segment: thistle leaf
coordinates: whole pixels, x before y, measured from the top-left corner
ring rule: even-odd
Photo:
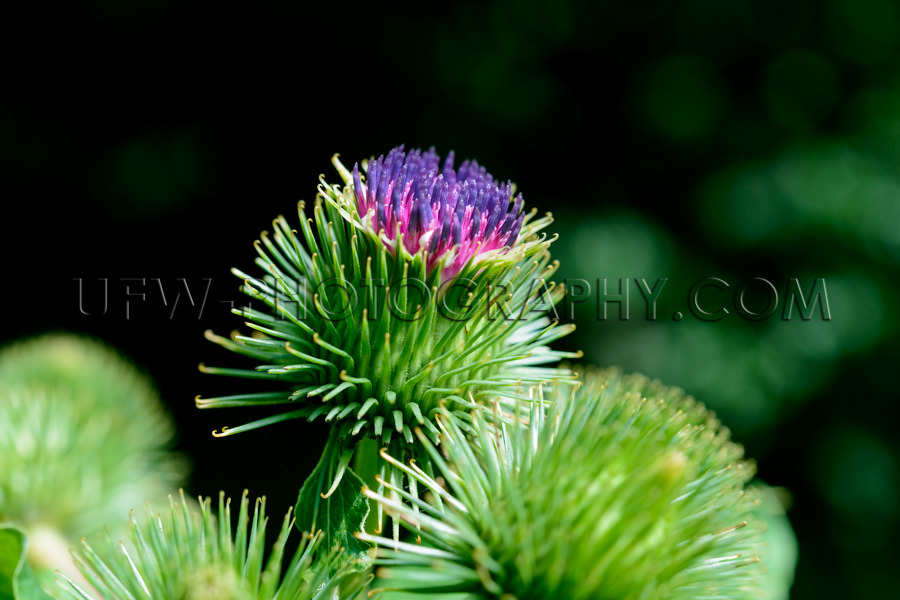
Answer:
[[[297,529],[313,535],[322,530],[323,546],[330,549],[338,545],[351,553],[360,554],[365,553],[368,546],[353,535],[362,530],[369,511],[368,501],[362,493],[364,482],[348,465],[353,451],[341,452],[336,439],[337,435],[332,434],[319,462],[300,490],[295,510]]]
[[[27,541],[25,534],[20,530],[9,524],[0,524],[0,600],[45,600],[51,598],[41,590],[36,578],[25,560]]]

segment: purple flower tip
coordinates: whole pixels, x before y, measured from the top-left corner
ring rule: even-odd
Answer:
[[[358,212],[361,217],[391,242],[395,241],[399,230],[403,246],[411,253],[427,250],[429,271],[441,256],[449,259],[444,268],[443,277],[453,277],[476,254],[511,246],[515,243],[524,219],[521,194],[512,199],[512,183],[500,184],[475,161],[464,161],[458,169],[454,169],[454,156],[451,151],[442,165],[433,148],[424,153],[417,149],[406,153],[400,146],[368,163],[366,183],[361,182],[358,165],[354,165],[352,173]]]

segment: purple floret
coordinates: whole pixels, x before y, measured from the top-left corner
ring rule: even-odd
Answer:
[[[515,243],[524,220],[521,193],[512,199],[512,183],[500,184],[475,161],[463,161],[458,170],[454,170],[454,154],[450,151],[441,168],[440,159],[433,148],[424,153],[417,149],[407,153],[401,146],[369,162],[365,182],[361,181],[358,165],[354,165],[352,176],[359,215],[388,241],[396,243],[398,232],[407,251],[411,253],[427,250],[429,270],[440,258],[452,255],[444,266],[443,277],[453,277],[475,255],[488,251],[511,247]]]

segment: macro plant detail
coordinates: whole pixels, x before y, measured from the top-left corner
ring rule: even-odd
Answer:
[[[213,510],[210,498],[200,499],[199,506],[189,503],[182,492],[179,502],[170,497],[170,509],[164,518],[146,507],[142,519],[132,512],[130,544],[116,543],[108,538],[92,543],[85,541],[75,555],[80,569],[92,589],[87,589],[68,579],[62,580],[63,600],[133,600],[137,599],[234,600],[343,600],[357,597],[369,580],[365,567],[355,559],[339,552],[317,553],[320,537],[304,537],[293,557],[285,561],[286,545],[293,529],[290,511],[285,515],[272,548],[266,546],[265,497],[257,499],[252,514],[246,491],[240,502],[236,527],[232,532],[231,502],[220,492],[217,511]]]
[[[91,339],[54,333],[9,345],[0,351],[0,521],[22,530],[30,537],[28,562],[40,577],[49,574],[69,558],[66,548],[80,536],[94,532],[148,499],[165,497],[184,475],[185,467],[182,459],[168,450],[175,432],[172,420],[164,410],[150,379],[112,349]]]
[[[513,193],[511,183],[497,184],[485,168],[472,161],[463,161],[458,170],[454,169],[454,153],[450,152],[441,169],[439,156],[432,149],[424,153],[414,150],[406,154],[401,146],[368,163],[366,170],[367,182],[362,184],[358,165],[353,165],[352,178],[359,217],[366,228],[381,238],[394,252],[399,244],[410,254],[426,251],[429,271],[441,262],[443,278],[452,278],[473,258],[483,259],[492,251],[508,252],[515,242],[525,219],[521,193],[510,203]]]
[[[107,347],[76,336],[46,336],[0,350],[0,600],[411,600],[417,597],[441,600],[656,600],[784,598],[792,578],[791,532],[775,490],[751,481],[756,468],[710,411],[680,390],[640,376],[571,366],[561,360],[582,356],[550,347],[574,328],[550,318],[566,290],[550,281],[558,266],[550,255],[552,217],[525,211],[523,197],[479,165],[401,147],[348,169],[334,156],[340,184],[322,178],[312,207],[300,201],[298,230],[280,215],[255,244],[257,276],[232,268],[251,304],[234,310],[250,331],[223,337],[207,331],[206,338],[254,363],[237,367],[200,366],[201,372],[246,380],[253,392],[195,399],[198,408],[274,407],[272,416],[212,432],[218,438],[297,419],[322,423],[329,433],[318,463],[297,491],[296,507],[268,528],[264,495],[253,506],[245,490],[233,523],[230,500],[169,495],[168,511],[153,513],[152,504],[177,486],[184,470],[181,458],[167,451],[175,432],[148,378]],[[130,527],[116,528],[131,509]]]
[[[429,598],[577,599],[622,598],[636,599],[757,598],[762,592],[760,523],[752,514],[758,504],[756,491],[745,487],[755,469],[742,458],[742,449],[728,440],[728,432],[699,404],[679,391],[638,376],[623,376],[616,371],[590,372],[576,393],[569,388],[552,388],[544,400],[521,408],[527,427],[511,423],[492,424],[477,414],[469,433],[451,419],[439,419],[443,440],[439,447],[421,435],[441,481],[419,469],[415,463],[404,464],[384,452],[383,458],[415,479],[430,501],[411,497],[405,490],[391,486],[392,497],[367,489],[368,497],[385,505],[417,540],[400,542],[361,532],[360,537],[378,545],[379,588],[419,594]]]
[[[572,331],[573,325],[560,325],[546,316],[565,291],[549,280],[557,268],[548,250],[552,240],[542,232],[553,219],[523,212],[521,196],[513,197],[512,184],[499,184],[478,163],[466,161],[454,170],[452,154],[442,165],[433,150],[404,152],[401,147],[349,171],[336,158],[332,160],[344,183],[331,185],[322,179],[310,219],[304,202],[299,203],[300,233],[292,229],[284,217],[275,218],[272,235],[264,232],[257,243],[259,278],[233,269],[244,282],[241,290],[263,306],[234,309],[254,333],[226,338],[207,332],[208,339],[262,363],[251,370],[200,366],[206,373],[253,378],[276,384],[256,393],[197,399],[199,408],[284,405],[285,411],[251,423],[224,429],[215,435],[229,435],[297,417],[331,423],[331,435],[321,461],[303,494],[314,516],[345,480],[354,489],[360,482],[348,466],[359,441],[367,439],[388,446],[397,456],[421,458],[427,468],[428,455],[419,453],[413,430],[420,426],[433,441],[439,440],[434,418],[442,404],[463,421],[487,399],[504,404],[514,402],[529,385],[573,378],[570,372],[547,364],[578,355],[549,349],[548,344]],[[400,485],[399,472],[383,466],[382,478]],[[350,545],[358,542],[346,535],[341,538]]]

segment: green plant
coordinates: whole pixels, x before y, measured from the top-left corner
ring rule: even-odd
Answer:
[[[220,493],[217,512],[212,511],[210,498],[200,500],[198,509],[189,504],[182,493],[179,502],[170,497],[170,510],[164,519],[147,508],[142,519],[132,514],[130,545],[116,544],[108,538],[95,544],[84,542],[75,557],[95,593],[70,580],[65,580],[63,597],[72,600],[130,600],[139,599],[232,600],[339,600],[356,598],[369,580],[363,563],[340,552],[327,552],[314,561],[321,537],[304,535],[302,542],[282,572],[286,544],[293,528],[290,511],[284,518],[275,542],[266,558],[265,532],[266,528],[265,498],[258,499],[251,515],[246,491],[241,499],[236,526],[232,532],[231,502]]]
[[[22,529],[30,536],[29,561],[41,574],[67,567],[67,546],[81,535],[96,532],[148,498],[162,498],[177,486],[185,471],[185,461],[168,450],[175,430],[149,379],[115,351],[92,339],[55,333],[13,344],[0,351],[0,521]]]
[[[580,372],[558,362],[581,355],[548,347],[573,329],[548,317],[565,290],[548,280],[556,269],[544,230],[552,221],[523,211],[521,198],[472,161],[454,168],[452,154],[442,166],[434,150],[404,152],[402,147],[348,170],[334,158],[343,185],[321,183],[310,219],[301,201],[299,234],[280,216],[256,244],[259,278],[234,270],[256,305],[235,309],[252,332],[207,338],[258,363],[249,368],[201,367],[203,372],[258,380],[259,392],[195,399],[199,408],[276,405],[276,413],[214,434],[223,436],[301,418],[328,423],[329,437],[318,464],[299,489],[294,521],[288,513],[271,548],[266,548],[264,500],[258,501],[251,517],[246,492],[233,530],[229,503],[220,494],[217,512],[206,498],[195,509],[182,494],[165,515],[132,516],[130,542],[116,544],[111,537],[83,543],[75,555],[81,579],[69,573],[41,589],[23,557],[48,518],[67,533],[113,522],[108,510],[156,493],[153,475],[171,483],[178,463],[161,449],[172,433],[143,380],[112,360],[80,357],[81,342],[66,338],[0,356],[0,409],[10,416],[0,422],[0,467],[0,516],[26,524],[24,528],[0,527],[0,598],[83,600],[245,600],[354,600],[363,596],[394,600],[428,597],[457,600],[750,598],[787,589],[790,567],[767,577],[763,519],[787,527],[775,509],[759,507],[759,491],[749,483],[755,468],[714,417],[680,390],[615,370]],[[51,482],[77,467],[96,478],[63,483],[67,502],[52,506]],[[292,529],[304,534],[297,551],[286,561]],[[392,517],[392,531],[383,532],[382,513]],[[28,482],[27,494],[15,496],[19,480]],[[376,525],[366,522],[371,504],[377,511]],[[96,512],[88,499],[104,499]]]
[[[758,502],[755,491],[744,489],[753,473],[753,465],[742,460],[742,449],[728,440],[728,434],[705,409],[680,391],[643,378],[608,371],[589,373],[577,392],[556,387],[519,412],[526,425],[514,423],[496,427],[475,414],[471,433],[451,419],[443,419],[440,449],[423,437],[442,480],[430,477],[413,463],[405,465],[385,453],[384,458],[406,472],[432,499],[423,503],[397,487],[392,490],[402,501],[369,491],[368,496],[398,516],[417,541],[399,542],[363,533],[362,538],[377,544],[384,589],[414,592],[430,598],[452,593],[454,598],[580,599],[621,598],[637,599],[756,598],[762,591],[760,524],[752,513]]]
[[[255,245],[262,274],[256,278],[234,269],[244,283],[241,290],[259,302],[265,311],[250,307],[235,309],[255,335],[234,334],[230,340],[207,332],[208,339],[262,363],[252,370],[200,366],[207,373],[253,378],[276,384],[256,393],[197,399],[199,408],[281,405],[287,409],[268,418],[220,431],[225,436],[295,418],[330,422],[331,435],[321,461],[299,496],[298,518],[311,517],[303,526],[315,529],[327,522],[326,537],[356,547],[352,534],[366,516],[354,499],[362,482],[348,465],[364,439],[388,446],[394,455],[428,461],[411,431],[419,426],[436,442],[438,430],[432,421],[441,403],[462,420],[486,398],[512,403],[524,386],[572,377],[568,371],[542,365],[578,355],[549,349],[546,345],[571,331],[573,325],[560,325],[546,316],[564,292],[548,279],[557,268],[548,251],[551,240],[541,233],[552,220],[523,212],[521,195],[513,199],[512,184],[500,184],[477,163],[466,161],[454,169],[452,153],[442,165],[434,150],[403,152],[402,147],[364,165],[365,177],[355,164],[351,173],[335,158],[344,186],[321,182],[311,218],[306,217],[304,202],[299,205],[300,234],[292,230],[284,217],[275,219],[273,235],[263,234]],[[383,465],[380,479],[402,485],[402,473]],[[348,506],[356,515],[349,524],[335,514],[346,514]]]

